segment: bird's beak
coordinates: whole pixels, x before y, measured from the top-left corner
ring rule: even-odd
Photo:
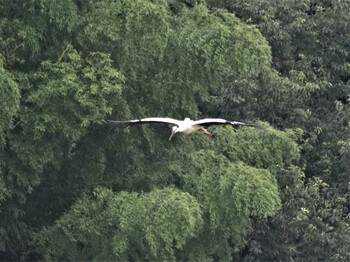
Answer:
[[[173,130],[170,136],[169,141],[171,140],[173,136],[176,132],[174,131]]]

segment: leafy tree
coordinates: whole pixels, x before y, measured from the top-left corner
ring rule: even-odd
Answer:
[[[347,80],[347,40],[343,36],[348,21],[342,3],[331,4],[326,1],[278,2],[208,1],[210,9],[201,1],[147,0],[125,1],[34,1],[4,1],[0,3],[0,51],[2,55],[0,70],[1,93],[0,154],[0,259],[7,260],[185,260],[279,259],[283,257],[303,259],[318,255],[333,259],[347,259],[347,200],[346,171],[349,166]],[[197,135],[187,138],[177,137],[168,144],[168,129],[161,127],[141,127],[121,130],[108,126],[104,120],[134,118],[150,115],[180,117],[188,114],[193,118],[205,115],[268,121],[280,130],[260,121],[266,129],[260,130],[249,128],[217,128],[213,130],[217,137],[209,138]],[[339,41],[329,42],[334,33],[340,36]],[[263,239],[267,234],[272,241],[273,248]],[[326,62],[329,50],[335,63]],[[340,127],[332,133],[332,125],[338,122]],[[335,246],[336,240],[341,240],[341,247]],[[334,184],[328,181],[337,174]],[[317,150],[328,153],[320,157]],[[333,136],[337,138],[335,144],[330,143]],[[320,111],[319,102],[326,102]],[[306,168],[306,178],[303,173],[303,164]],[[312,248],[318,253],[307,252]]]
[[[4,69],[2,61],[0,61],[0,78],[1,84],[0,82],[1,94],[1,104],[3,105],[0,110],[1,119],[0,126],[0,145],[3,146],[5,142],[4,140],[5,138],[4,133],[6,129],[12,128],[12,120],[14,115],[16,114],[19,107],[19,98],[20,94],[18,85],[14,80],[12,75]]]
[[[191,196],[173,188],[158,189],[146,194],[140,194],[123,192],[115,193],[105,188],[97,188],[91,197],[86,196],[75,204],[69,212],[65,215],[52,227],[44,230],[37,236],[39,247],[44,248],[45,259],[82,260],[122,260],[131,259],[135,260],[144,259],[174,259],[173,253],[175,249],[179,249],[185,244],[187,239],[193,237],[202,226],[201,208],[198,202]]]
[[[263,86],[270,82],[277,87],[268,92],[268,97],[261,99],[262,103],[257,103],[259,108],[266,108],[267,115],[261,116],[283,127],[288,127],[292,125],[299,125],[306,130],[305,157],[305,162],[309,163],[305,169],[310,176],[317,174],[329,177],[330,173],[342,173],[346,170],[338,170],[340,158],[331,159],[333,155],[340,155],[340,147],[332,142],[336,136],[341,141],[348,130],[349,89],[348,84],[348,39],[344,39],[346,27],[350,23],[346,11],[349,5],[349,1],[344,1],[337,3],[332,3],[328,1],[277,1],[271,5],[269,1],[244,1],[226,2],[208,1],[212,6],[225,7],[232,11],[244,21],[250,21],[256,23],[271,45],[273,57],[273,65],[280,74],[289,78],[286,87],[272,78],[269,82],[258,80]],[[286,105],[282,110],[270,110],[272,104]],[[288,114],[291,110],[299,112],[299,116]],[[271,119],[271,111],[281,114]],[[290,98],[285,101],[281,101],[282,97]],[[289,95],[278,95],[281,91]],[[325,152],[322,156],[316,152]],[[270,100],[271,104],[265,104]]]
[[[273,66],[284,78],[283,83],[276,77],[268,74],[252,80],[260,85],[257,91],[261,99],[254,105],[251,98],[247,102],[253,112],[258,109],[261,118],[282,127],[301,127],[304,131],[304,137],[301,141],[303,154],[301,160],[306,172],[306,181],[303,177],[294,185],[298,187],[298,195],[289,195],[282,192],[287,198],[281,200],[285,208],[278,219],[261,223],[260,237],[257,243],[253,237],[250,248],[241,254],[243,258],[250,259],[249,253],[256,247],[257,254],[253,260],[265,253],[266,260],[284,257],[300,260],[309,258],[335,260],[348,260],[348,252],[342,248],[348,240],[345,232],[348,230],[348,201],[341,201],[348,198],[348,170],[344,160],[348,155],[348,148],[345,144],[349,131],[349,109],[348,66],[348,39],[344,39],[346,29],[349,24],[347,12],[349,1],[336,2],[324,1],[267,1],[208,1],[212,8],[219,7],[229,9],[244,21],[256,24],[271,45],[273,57]],[[233,96],[234,92],[227,92],[222,95],[225,104],[231,105],[233,101],[243,108],[245,96],[237,103]],[[307,218],[299,222],[295,222],[301,209],[308,213]],[[275,238],[275,246],[266,245],[265,234]],[[290,209],[287,204],[291,202],[299,204]],[[286,181],[281,176],[279,185],[286,185]],[[344,242],[338,246],[333,244],[341,238]],[[320,190],[319,194],[311,193],[309,189]],[[245,85],[256,86],[251,81]],[[265,247],[261,250],[257,247],[261,244]],[[287,224],[294,227],[282,227]],[[314,254],[310,250],[317,250]],[[281,246],[280,243],[289,243]],[[326,190],[323,185],[328,185]]]
[[[49,175],[50,169],[57,170],[72,153],[79,139],[87,133],[87,128],[93,124],[102,123],[106,115],[111,113],[112,107],[120,101],[121,87],[123,76],[111,66],[111,61],[106,54],[92,53],[85,58],[72,51],[67,57],[67,61],[51,62],[47,61],[42,63],[42,67],[36,72],[22,77],[21,82],[28,84],[21,98],[21,106],[16,115],[18,121],[6,137],[7,144],[5,148],[2,169],[5,187],[1,192],[6,192],[7,201],[3,203],[3,207],[8,213],[2,213],[2,223],[5,239],[17,230],[21,231],[12,236],[18,241],[22,241],[23,234],[30,234],[25,230],[26,226],[22,225],[16,220],[11,219],[11,215],[19,219],[24,215],[22,206],[26,201],[26,195],[32,192],[41,182],[44,174]],[[14,242],[14,246],[5,247],[7,249],[23,248]],[[23,229],[14,229],[8,226],[12,224],[14,228],[19,226]],[[33,219],[41,214],[34,214]]]
[[[268,133],[252,130],[234,132],[229,130],[222,130],[220,134],[224,141],[215,141],[223,144],[215,151],[215,142],[206,138],[200,141],[192,140],[204,149],[198,151],[191,144],[192,152],[185,154],[181,145],[176,146],[175,150],[179,150],[178,154],[172,154],[173,159],[169,159],[164,163],[150,163],[149,173],[137,175],[134,179],[139,179],[143,175],[150,179],[153,186],[164,185],[164,175],[170,186],[176,185],[178,189],[174,193],[175,200],[172,196],[173,189],[153,189],[139,197],[134,193],[114,193],[110,190],[95,191],[102,196],[106,194],[128,200],[123,204],[104,204],[100,203],[104,211],[97,209],[90,198],[84,198],[76,203],[72,210],[55,225],[39,233],[36,238],[42,249],[41,253],[54,259],[73,259],[87,255],[86,259],[145,259],[178,259],[205,258],[212,255],[223,258],[232,257],[245,243],[245,238],[251,230],[252,218],[272,216],[281,207],[277,183],[272,174],[288,163],[284,163],[283,158],[290,154],[289,160],[297,159],[299,153],[293,140],[293,135],[286,135],[281,132]],[[192,200],[184,210],[191,210],[195,207],[198,211],[196,221],[188,215],[182,217],[182,211],[175,206],[178,193],[191,196]],[[244,140],[256,141],[251,147],[260,145],[261,150],[266,152],[264,161],[254,163],[255,155],[249,155],[250,149],[245,147]],[[182,240],[181,245],[175,245],[172,239],[181,233],[192,237]],[[119,217],[116,224],[110,220],[104,213]],[[187,219],[192,219],[178,229],[168,232]],[[275,147],[263,142],[271,140],[273,136],[276,140]],[[172,208],[163,210],[163,201],[172,205]],[[115,248],[102,241],[115,242],[120,236]],[[155,216],[163,212],[164,221],[159,221]],[[169,238],[169,234],[174,237],[168,240],[170,245],[163,243],[163,238]],[[100,250],[102,244],[105,254],[95,251]],[[223,152],[231,152],[226,157]],[[154,242],[149,242],[151,235]],[[106,238],[106,234],[114,239]],[[147,227],[148,220],[152,223]],[[247,161],[251,166],[241,161]],[[66,253],[66,246],[70,251]],[[152,229],[153,222],[156,228]],[[161,192],[161,196],[156,196]]]

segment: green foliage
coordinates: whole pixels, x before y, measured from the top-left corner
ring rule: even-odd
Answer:
[[[302,131],[299,129],[294,130],[288,129],[283,132],[275,130],[266,125],[266,129],[262,130],[248,129],[243,129],[236,132],[231,128],[222,131],[218,130],[218,136],[222,137],[220,140],[216,141],[219,151],[233,161],[241,160],[250,165],[259,168],[269,169],[272,172],[280,169],[298,161],[299,155],[299,146],[294,142],[302,136]]]
[[[277,219],[261,223],[261,229],[257,228],[258,241],[253,240],[248,246],[250,252],[257,252],[252,258],[247,250],[241,257],[254,262],[262,254],[267,255],[264,259],[271,260],[289,257],[293,260],[307,260],[311,257],[316,260],[347,260],[348,254],[343,247],[348,240],[346,230],[348,223],[348,201],[343,202],[337,200],[346,198],[348,191],[348,163],[345,159],[348,155],[347,145],[349,130],[349,72],[347,68],[349,59],[348,39],[344,39],[345,28],[349,25],[348,9],[349,1],[332,2],[328,1],[238,1],[208,1],[211,6],[229,9],[244,21],[256,24],[271,46],[273,57],[273,66],[283,78],[275,74],[266,74],[243,84],[256,87],[257,92],[252,92],[252,98],[245,94],[239,100],[235,99],[235,92],[238,88],[226,91],[223,96],[224,104],[231,105],[235,102],[247,116],[247,108],[254,115],[255,109],[261,117],[281,127],[300,127],[304,134],[301,138],[301,162],[306,174],[306,182],[302,178],[297,182],[285,176],[280,177],[279,184],[291,183],[287,187],[281,186],[282,196],[291,189],[294,182],[297,189],[293,194],[282,197],[283,209]],[[317,188],[323,183],[328,183],[327,191],[321,185],[320,194],[314,196],[309,192],[310,188]],[[269,231],[268,237],[271,241],[271,245],[262,244]],[[339,239],[345,240],[338,246],[333,244]],[[303,217],[307,212],[307,218],[300,222],[297,218]],[[300,174],[301,170],[295,169],[291,174]],[[224,113],[230,114],[229,109],[225,108]],[[259,97],[259,101],[254,101],[254,97]],[[258,248],[261,243],[264,249]],[[307,241],[303,236],[309,236]],[[332,209],[332,215],[322,215],[329,214]]]
[[[275,214],[280,207],[280,200],[276,182],[273,176],[267,170],[257,169],[246,165],[240,162],[234,164],[223,157],[216,156],[215,152],[207,150],[203,150],[190,155],[190,164],[196,167],[193,172],[185,176],[184,189],[190,192],[197,197],[204,208],[205,212],[209,217],[209,224],[213,234],[218,234],[224,237],[230,236],[234,238],[235,247],[238,249],[244,244],[246,235],[250,229],[250,217],[263,217]],[[207,163],[216,163],[208,167]],[[221,242],[226,242],[222,238]]]
[[[202,228],[201,208],[197,201],[188,194],[172,188],[159,189],[145,194],[141,194],[122,192],[116,194],[106,188],[97,188],[91,197],[85,197],[77,202],[68,213],[53,226],[42,231],[37,237],[37,241],[40,247],[44,249],[45,259],[52,260],[79,260],[83,259],[94,260],[124,260],[129,259],[138,260],[144,258],[160,260],[174,260],[173,248],[181,249],[187,240],[195,235]]]
[[[54,59],[62,55],[62,42],[67,46],[67,42],[71,42],[75,32],[78,20],[77,7],[76,2],[69,0],[63,0],[58,3],[51,1],[36,0],[23,2],[6,0],[1,2],[0,6],[1,14],[3,18],[0,24],[0,37],[1,41],[0,48],[3,52],[6,61],[8,65],[15,70],[19,70],[31,71],[44,60],[49,59]]]
[[[229,260],[246,261],[267,260],[349,260],[349,200],[349,76],[348,1],[240,1],[191,0],[81,1],[14,1],[0,1],[0,89],[1,93],[0,126],[0,260],[177,260],[182,261]],[[109,127],[104,120],[136,118],[145,116],[190,117],[217,116],[261,124],[265,129],[210,127],[215,136],[210,138],[199,134],[185,138],[178,135],[169,143],[169,128],[162,126],[142,126],[123,129]]]
[[[24,169],[31,168],[36,172],[42,172],[45,165],[53,162],[56,166],[68,152],[74,148],[75,144],[87,131],[87,127],[94,123],[102,123],[106,115],[110,114],[113,108],[120,100],[122,76],[110,65],[111,61],[105,54],[92,53],[84,60],[74,52],[68,56],[67,62],[43,62],[41,70],[29,76],[28,82],[34,87],[28,88],[19,117],[18,129],[23,129],[19,132],[15,132],[8,137],[11,142],[11,151],[18,159]],[[10,169],[18,170],[19,162],[9,165]],[[36,180],[35,184],[40,181]]]
[[[176,146],[174,155],[170,152],[171,160],[164,154],[162,160],[148,163],[149,167],[144,170],[145,182],[150,188],[166,183],[175,184],[183,190],[188,192],[200,202],[203,208],[205,226],[196,238],[188,243],[185,248],[185,252],[178,252],[178,259],[182,260],[187,259],[194,260],[207,258],[211,253],[223,259],[230,259],[245,245],[247,236],[252,230],[254,219],[262,219],[276,214],[281,207],[279,192],[276,180],[273,175],[288,167],[290,163],[297,160],[299,155],[298,147],[294,141],[300,134],[291,132],[287,133],[279,131],[269,130],[243,129],[233,132],[232,128],[217,128],[212,131],[218,136],[215,140],[206,138],[201,138],[199,134],[191,139],[178,137],[180,145]],[[141,174],[133,178],[134,182],[141,178]],[[259,151],[255,151],[251,148],[259,148]]]
[[[6,129],[12,128],[13,116],[16,114],[19,107],[20,91],[18,86],[9,72],[6,71],[3,66],[3,62],[0,56],[0,91],[1,95],[0,100],[1,105],[0,114],[0,146],[2,147],[4,143],[4,133]]]
[[[84,16],[82,32],[78,35],[78,40],[80,44],[90,49],[97,45],[99,49],[107,52],[111,52],[115,62],[121,70],[131,78],[135,77],[139,77],[157,63],[162,56],[166,45],[167,45],[170,28],[167,6],[164,1],[146,1],[142,0],[132,1],[99,1],[91,5],[92,12]]]
[[[118,71],[111,67],[111,61],[107,55],[100,53],[92,53],[83,58],[76,52],[71,51],[61,61],[55,62],[45,61],[39,70],[33,74],[17,74],[17,79],[23,87],[21,100],[21,106],[16,115],[17,122],[7,135],[6,150],[3,155],[1,168],[2,180],[1,199],[15,197],[19,203],[24,204],[27,198],[26,194],[33,192],[34,188],[41,183],[43,174],[51,167],[55,172],[73,152],[79,140],[86,134],[88,127],[94,124],[103,124],[106,116],[110,114],[114,106],[120,105],[122,113],[121,86],[124,78]],[[12,200],[8,200],[3,206],[9,208],[13,205]],[[2,224],[16,223],[16,219],[10,222],[3,218]],[[23,210],[15,208],[13,212],[23,214]],[[15,238],[22,239],[20,233]],[[1,217],[7,216],[4,212]],[[20,246],[14,246],[15,250]],[[10,102],[11,97],[7,97]]]
[[[349,239],[346,232],[349,230],[349,219],[347,211],[344,207],[345,199],[349,195],[348,191],[344,196],[338,196],[334,198],[332,190],[327,183],[318,178],[314,178],[305,185],[304,175],[298,167],[294,166],[278,174],[278,178],[282,193],[281,195],[283,207],[280,213],[272,220],[258,221],[255,226],[257,230],[250,236],[252,240],[248,247],[249,251],[244,258],[245,261],[267,260],[269,259],[276,260],[282,257],[291,260],[307,260],[311,257],[319,259],[320,258],[331,261],[346,261],[349,257],[349,253],[346,247],[349,243]],[[266,238],[272,239],[266,243]]]
[[[36,87],[35,89],[26,100],[26,103],[37,105],[35,110],[43,112],[43,114],[36,113],[29,117],[27,121],[33,123],[35,127],[35,136],[39,136],[44,132],[62,132],[63,136],[72,141],[76,141],[91,123],[102,123],[105,116],[111,114],[112,108],[120,101],[121,89],[121,85],[123,78],[119,72],[111,67],[111,61],[107,55],[102,53],[91,53],[84,60],[75,52],[67,54],[67,61],[54,63],[48,61],[43,63],[41,69],[32,76],[32,85]],[[110,100],[109,96],[116,96]]]
[[[261,37],[260,33],[255,27],[244,25],[233,15],[223,10],[219,10],[211,14],[208,9],[202,6],[198,6],[192,10],[184,10],[181,21],[182,29],[179,33],[178,38],[179,43],[186,48],[183,52],[187,56],[195,56],[199,67],[204,66],[208,73],[218,74],[221,76],[225,76],[233,74],[241,75],[247,73],[260,71],[262,67],[269,66],[271,57],[269,48],[265,39]]]

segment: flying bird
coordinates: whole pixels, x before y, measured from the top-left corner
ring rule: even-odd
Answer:
[[[155,118],[147,118],[124,121],[107,120],[109,123],[116,124],[121,126],[126,127],[134,125],[147,124],[161,123],[162,124],[169,124],[173,125],[171,134],[169,140],[171,140],[173,136],[177,133],[181,133],[185,135],[190,135],[197,131],[209,136],[213,135],[204,127],[215,125],[220,125],[243,126],[251,126],[257,128],[261,128],[260,126],[252,124],[242,123],[244,122],[233,121],[217,118],[208,118],[194,121],[189,118],[185,118],[184,120],[180,120],[169,118],[153,117]]]

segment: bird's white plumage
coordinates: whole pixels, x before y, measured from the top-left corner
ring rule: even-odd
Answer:
[[[108,120],[108,122],[125,126],[141,124],[145,124],[160,123],[169,124],[173,125],[172,132],[169,141],[175,133],[181,133],[187,135],[191,134],[197,131],[200,131],[205,134],[210,135],[210,132],[205,129],[204,126],[217,125],[232,125],[253,126],[259,128],[261,127],[251,124],[247,124],[242,122],[225,120],[226,119],[214,118],[208,118],[194,121],[186,117],[183,121],[171,118],[154,117],[152,118],[147,118],[139,119],[124,121],[120,121]]]
[[[131,124],[156,123],[166,123],[174,125],[178,125],[183,121],[171,118],[165,118],[155,117],[153,118],[147,118],[139,119],[124,121],[120,121],[108,120],[108,122],[119,124],[128,124],[133,125]]]
[[[199,125],[212,124],[218,124],[216,125],[225,124],[232,124],[236,121],[229,121],[224,119],[214,118],[205,118],[207,119],[203,119],[195,121],[194,122],[194,123]],[[244,124],[246,123],[239,122],[235,122],[238,123],[245,125]]]

